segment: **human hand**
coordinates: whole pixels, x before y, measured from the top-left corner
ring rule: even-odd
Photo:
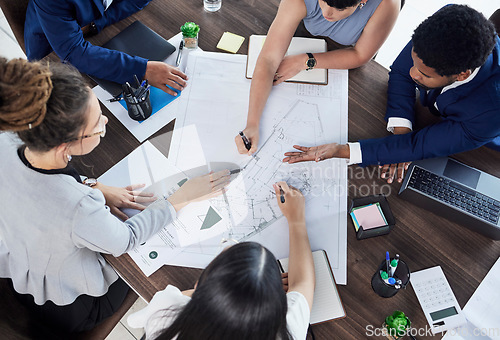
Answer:
[[[383,169],[382,170],[380,177],[383,179],[387,178],[387,183],[392,184],[396,175],[397,182],[400,183],[403,181],[405,171],[407,170],[411,162],[403,162],[401,163],[387,164],[378,166]],[[410,133],[412,130],[406,127],[394,127],[393,134],[403,134]]]
[[[347,144],[343,145],[335,143],[331,143],[313,147],[305,147],[297,145],[292,146],[300,152],[287,152],[283,155],[288,156],[283,159],[283,162],[287,162],[290,164],[307,161],[315,161],[317,162],[334,157],[341,158],[349,158],[349,148]]]
[[[254,154],[257,150],[259,138],[259,127],[257,126],[247,126],[242,132],[249,141],[251,143],[251,147],[250,150],[247,150],[244,143],[242,138],[239,134],[235,136],[235,142],[237,146],[239,154],[246,154],[250,155]]]
[[[289,186],[285,181],[281,181],[274,184],[273,185],[280,210],[286,218],[289,224],[305,222],[305,199],[301,192],[297,189],[292,186]],[[282,203],[281,196],[283,194],[285,203]]]
[[[112,214],[124,221],[128,219],[128,216],[119,209],[128,208],[143,211],[146,207],[139,203],[149,203],[155,201],[157,198],[151,193],[145,193],[140,191],[136,191],[136,189],[143,188],[146,184],[136,184],[127,186],[123,188],[118,187],[108,186],[98,182],[94,187],[102,192],[105,198],[107,207],[108,206]]]
[[[281,62],[275,74],[273,82],[274,85],[277,85],[291,78],[297,74],[301,71],[306,69],[306,62],[308,58],[306,54],[298,54],[300,55],[285,56]]]
[[[212,172],[206,175],[193,178],[184,183],[181,188],[168,198],[168,200],[173,206],[177,212],[190,203],[200,201],[217,196],[223,193],[222,189],[230,183],[230,170],[223,170],[215,173]]]
[[[173,96],[177,96],[177,93],[164,85],[167,85],[178,90],[182,91],[185,87],[187,85],[186,81],[188,78],[183,72],[176,68],[163,62],[152,61],[148,61],[145,75],[145,79],[147,79],[150,85],[154,86]]]
[[[288,272],[284,273],[281,273],[283,289],[285,292],[286,294],[288,291]]]

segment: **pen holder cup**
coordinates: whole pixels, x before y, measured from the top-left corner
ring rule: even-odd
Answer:
[[[372,278],[371,283],[372,288],[378,295],[382,297],[387,298],[391,297],[398,293],[398,291],[406,287],[410,280],[410,271],[408,266],[403,260],[399,260],[396,270],[393,276],[397,281],[397,279],[401,280],[400,288],[396,288],[396,285],[392,285],[385,282],[381,277],[380,272],[386,270],[386,261],[384,260],[379,266],[376,271]]]
[[[143,121],[151,116],[152,112],[152,108],[150,98],[150,90],[148,89],[140,98],[136,98],[137,103],[131,102],[125,96],[125,101],[127,106],[128,114],[131,119],[138,121]]]
[[[387,225],[382,226],[368,229],[365,230],[362,225],[356,232],[356,238],[359,240],[377,236],[385,235],[389,233],[394,227],[396,222],[389,205],[385,196],[381,194],[377,195],[373,195],[364,197],[355,198],[352,200],[349,212],[354,208],[371,204],[379,203],[383,213],[387,221]]]

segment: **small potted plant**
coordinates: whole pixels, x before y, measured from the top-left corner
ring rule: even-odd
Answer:
[[[387,331],[386,337],[392,340],[399,339],[406,334],[407,330],[411,327],[411,323],[407,316],[403,312],[399,311],[395,311],[392,315],[387,316],[383,325]]]
[[[198,46],[198,33],[200,29],[198,25],[193,22],[186,22],[185,24],[180,27],[183,36],[184,42],[184,46],[187,48],[192,49],[196,49]]]

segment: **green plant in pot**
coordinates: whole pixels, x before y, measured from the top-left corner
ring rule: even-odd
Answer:
[[[199,26],[193,22],[186,22],[185,24],[180,27],[183,36],[184,42],[185,47],[187,48],[194,49],[198,47],[198,34],[200,30]]]
[[[411,323],[407,316],[403,312],[395,310],[393,314],[386,317],[384,325],[387,329],[388,333],[388,337],[393,339],[397,339],[405,335],[407,331],[410,327]]]

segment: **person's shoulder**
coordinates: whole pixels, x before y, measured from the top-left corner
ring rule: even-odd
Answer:
[[[307,335],[307,331],[309,323],[310,317],[310,313],[309,306],[306,299],[304,295],[299,292],[295,291],[291,291],[286,294],[287,300],[287,317],[286,315],[288,329],[294,339],[305,339]]]

